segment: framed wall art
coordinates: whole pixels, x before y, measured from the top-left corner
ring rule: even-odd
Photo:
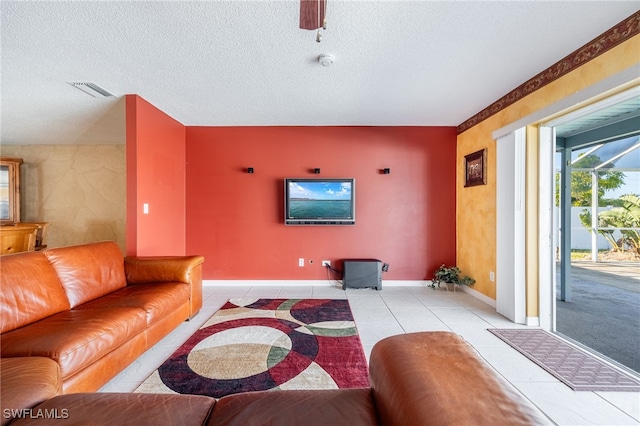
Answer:
[[[464,187],[468,187],[486,184],[486,162],[487,150],[486,148],[465,156],[465,183]]]

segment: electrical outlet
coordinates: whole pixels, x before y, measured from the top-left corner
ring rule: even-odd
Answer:
[[[489,278],[491,282],[494,282],[495,280],[495,273],[492,271],[490,271]]]
[[[305,263],[304,258],[299,258],[299,262],[298,263],[299,267],[304,267]]]
[[[330,267],[331,265],[331,261],[329,260],[322,260],[321,265],[324,267]]]

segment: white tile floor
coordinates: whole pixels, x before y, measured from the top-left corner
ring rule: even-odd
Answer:
[[[476,348],[482,357],[557,424],[562,425],[640,425],[640,392],[575,392],[490,333],[487,328],[521,327],[496,313],[494,308],[464,292],[450,292],[423,287],[385,287],[381,292],[374,289],[349,289],[345,291],[338,287],[325,286],[303,287],[228,287],[204,287],[204,306],[200,313],[190,321],[183,324],[144,354],[130,366],[102,388],[102,392],[132,392],[143,381],[213,314],[230,298],[246,297],[265,298],[345,298],[349,300],[367,357],[376,341],[388,336],[417,331],[452,331],[459,334]]]

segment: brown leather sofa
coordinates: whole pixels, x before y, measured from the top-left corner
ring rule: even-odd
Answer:
[[[202,256],[142,257],[124,258],[120,249],[113,241],[0,256],[0,355],[2,359],[2,395],[4,399],[7,382],[5,371],[24,371],[25,377],[13,381],[26,383],[55,377],[58,382],[51,381],[45,390],[38,388],[35,392],[26,385],[24,393],[18,392],[16,386],[10,396],[15,399],[26,398],[24,407],[31,406],[40,399],[48,399],[56,393],[94,392],[181,323],[196,314],[202,306]]]
[[[369,367],[370,387],[358,389],[314,390],[284,390],[241,393],[217,399],[202,396],[162,394],[87,393],[59,395],[39,404],[17,411],[3,410],[3,420],[14,425],[191,425],[287,425],[349,425],[423,425],[427,426],[466,425],[527,425],[552,424],[545,416],[480,358],[473,348],[456,335],[449,332],[424,332],[392,336],[377,343],[372,350]]]

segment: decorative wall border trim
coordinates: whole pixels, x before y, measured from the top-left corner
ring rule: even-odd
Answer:
[[[457,128],[458,135],[537,90],[565,75],[609,50],[640,33],[640,11],[638,11],[601,35],[591,41],[524,83],[461,124]]]

